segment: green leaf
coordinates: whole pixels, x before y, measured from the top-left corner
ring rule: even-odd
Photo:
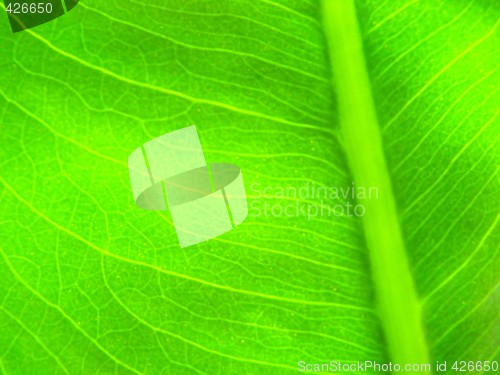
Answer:
[[[347,0],[291,0],[119,1],[85,0],[62,18],[13,35],[6,15],[0,23],[0,291],[0,370],[7,374],[284,374],[299,370],[299,364],[367,361],[433,364],[446,361],[450,372],[453,361],[498,361],[499,296],[498,291],[498,112],[500,79],[498,74],[500,2],[492,0],[407,0],[403,1]],[[248,196],[249,216],[239,227],[212,240],[180,250],[169,212],[140,210],[133,201],[127,167],[128,155],[150,139],[196,123],[207,161],[233,163],[241,168]],[[376,189],[378,196],[357,199],[311,194],[351,188],[355,186]],[[348,204],[364,206],[366,215],[347,214]],[[328,208],[338,205],[345,210],[343,215],[332,215]]]

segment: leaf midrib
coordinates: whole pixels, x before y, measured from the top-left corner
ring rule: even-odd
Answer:
[[[363,50],[362,40],[358,25],[354,0],[322,0],[323,26],[329,52],[333,86],[337,97],[340,117],[340,124],[344,147],[353,178],[357,186],[378,187],[379,197],[373,197],[363,200],[366,211],[363,221],[364,234],[370,255],[372,275],[374,282],[379,314],[392,361],[402,364],[411,363],[429,363],[428,352],[421,316],[421,303],[417,294],[404,243],[390,176],[384,154],[382,140]]]

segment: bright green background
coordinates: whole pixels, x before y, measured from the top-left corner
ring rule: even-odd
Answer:
[[[296,372],[297,362],[390,360],[377,316],[367,254],[359,220],[353,218],[249,217],[240,227],[212,241],[181,250],[167,213],[138,210],[132,198],[126,162],[130,152],[151,138],[196,123],[209,162],[231,162],[241,167],[252,205],[251,185],[303,187],[307,182],[332,186],[349,186],[352,180],[338,136],[338,113],[331,81],[319,3],[312,0],[226,0],[218,1],[152,0],[147,2],[87,0],[58,20],[20,34],[12,34],[6,16],[0,18],[0,288],[0,369],[7,374],[113,373],[182,374],[278,374]],[[421,300],[430,358],[434,360],[498,360],[498,176],[498,112],[499,2],[492,0],[359,1],[357,5],[369,70],[409,258]],[[268,204],[284,202],[267,196]]]

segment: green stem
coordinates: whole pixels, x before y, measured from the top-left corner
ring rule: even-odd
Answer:
[[[358,25],[354,0],[322,0],[324,30],[327,37],[334,85],[338,99],[342,136],[352,174],[357,186],[378,187],[379,195],[363,201],[366,211],[363,221],[365,236],[370,256],[379,312],[392,361],[401,364],[428,363],[428,352],[422,325],[421,309],[405,248],[391,182],[384,154],[381,136],[363,51],[362,40]]]

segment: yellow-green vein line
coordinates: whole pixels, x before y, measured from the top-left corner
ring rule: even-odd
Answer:
[[[377,296],[378,310],[388,345],[391,358],[395,363],[428,363],[428,351],[421,319],[421,304],[418,297],[407,257],[391,182],[384,154],[380,129],[378,122],[363,50],[362,39],[357,19],[354,0],[322,0],[324,31],[328,43],[333,80],[338,99],[343,142],[351,170],[357,186],[377,186],[380,192],[379,197],[365,200],[366,214],[363,218],[363,224],[366,242],[369,249],[373,277]]]

